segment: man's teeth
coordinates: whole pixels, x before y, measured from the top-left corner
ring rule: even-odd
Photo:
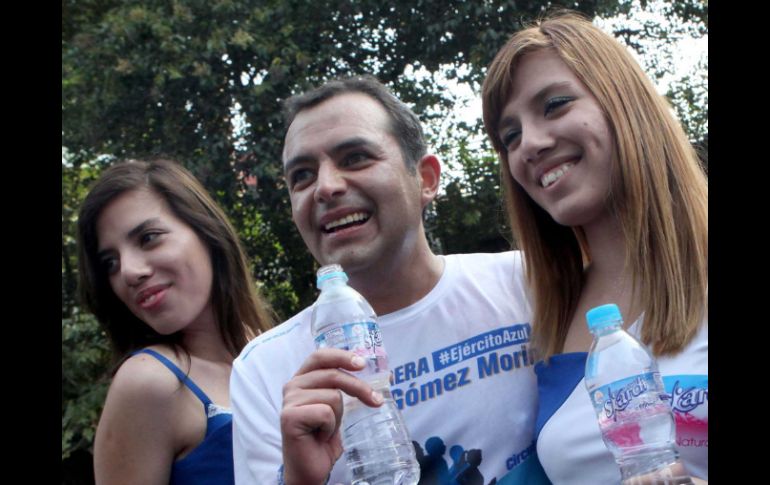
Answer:
[[[552,170],[541,177],[541,185],[546,188],[554,183],[572,167],[574,163],[569,162],[560,166],[556,169]]]
[[[141,304],[146,304],[151,302],[155,300],[157,296],[157,293],[153,293],[142,300]]]
[[[360,221],[364,221],[368,218],[366,214],[362,212],[350,214],[342,218],[333,221],[325,225],[324,229],[328,231],[336,227]]]

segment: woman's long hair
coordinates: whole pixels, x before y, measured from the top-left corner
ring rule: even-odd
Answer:
[[[115,165],[106,170],[91,188],[81,207],[78,222],[78,261],[80,280],[80,294],[84,304],[97,318],[107,333],[112,344],[116,360],[121,361],[132,351],[154,344],[167,344],[176,349],[181,346],[181,334],[161,335],[133,314],[117,297],[110,286],[107,273],[100,266],[98,256],[97,221],[103,209],[114,199],[127,191],[145,189],[164,200],[174,214],[195,232],[209,252],[213,273],[211,296],[217,325],[227,350],[235,357],[251,338],[273,326],[273,312],[253,284],[246,257],[235,231],[224,213],[194,176],[177,163],[169,160],[138,161],[130,160]]]
[[[491,63],[482,90],[484,126],[501,161],[501,176],[511,228],[523,252],[534,306],[533,344],[545,358],[561,351],[583,287],[584,263],[591,258],[580,229],[561,226],[531,199],[511,175],[505,149],[499,137],[498,126],[502,111],[512,94],[512,80],[519,61],[529,52],[551,48],[591,92],[603,110],[615,142],[611,179],[613,186],[608,209],[618,217],[626,242],[626,264],[639,283],[632,293],[642,304],[644,315],[641,338],[658,355],[678,352],[693,338],[704,315],[707,299],[708,214],[707,207],[708,191],[706,177],[695,152],[668,104],[626,49],[612,37],[574,13],[559,13],[513,35]]]

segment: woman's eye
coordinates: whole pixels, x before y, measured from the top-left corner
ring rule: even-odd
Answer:
[[[111,275],[117,271],[118,267],[118,259],[114,257],[108,257],[101,260],[100,263],[101,268],[105,271],[106,274]]]
[[[549,114],[561,107],[574,100],[574,97],[564,96],[559,96],[552,98],[548,99],[545,104],[545,115]]]
[[[501,141],[506,150],[510,150],[514,144],[519,140],[521,131],[517,130],[512,130],[504,133],[501,138]]]
[[[149,232],[143,233],[140,237],[140,244],[143,246],[152,242],[158,238],[162,233],[158,231],[151,231]]]

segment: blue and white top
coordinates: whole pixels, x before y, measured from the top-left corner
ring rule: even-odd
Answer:
[[[171,473],[170,485],[223,485],[234,484],[234,477],[232,451],[232,415],[230,409],[214,404],[211,400],[181,369],[164,356],[153,350],[145,348],[132,354],[145,353],[156,358],[175,374],[183,384],[187,386],[202,402],[207,418],[207,427],[205,436],[202,442],[186,456],[174,462]]]
[[[620,484],[619,468],[602,440],[595,413],[586,388],[584,378],[587,352],[554,355],[547,366],[541,361],[534,365],[538,380],[539,408],[536,422],[537,454],[544,469],[552,483],[571,485]],[[695,337],[684,350],[675,356],[658,357],[658,365],[667,393],[672,396],[671,403],[676,422],[676,443],[685,466],[690,474],[708,480],[708,323],[706,318]],[[638,338],[641,327],[641,317],[627,331]]]

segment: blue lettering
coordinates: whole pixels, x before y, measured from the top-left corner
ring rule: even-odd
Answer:
[[[404,370],[405,378],[406,380],[410,380],[416,377],[415,367],[415,363],[414,362],[410,362],[406,364],[405,363]]]
[[[523,344],[520,350],[498,356],[497,352],[491,352],[486,356],[480,356],[477,360],[478,374],[480,379],[492,375],[497,374],[501,371],[510,371],[525,366],[534,364],[530,356],[527,355],[527,347]]]
[[[506,460],[506,465],[508,470],[510,470],[518,465],[522,462],[526,460],[530,455],[535,453],[536,447],[536,443],[534,442],[519,453],[515,453]]]
[[[625,410],[637,397],[646,393],[649,388],[644,376],[638,376],[614,393],[608,385],[607,390],[608,395],[603,405],[604,412],[607,419],[617,420],[617,413]],[[641,407],[641,402],[638,407]]]
[[[508,354],[505,354],[500,357],[500,367],[505,371],[510,371],[513,367],[513,360],[512,356]],[[516,352],[516,356],[518,357],[518,355]],[[517,361],[518,363],[518,358]]]
[[[419,359],[418,364],[418,370],[417,375],[419,376],[430,372],[430,370],[427,358],[423,357]]]
[[[437,378],[424,384],[420,386],[421,396],[421,401],[426,401],[427,399],[431,399],[438,395],[441,395],[443,392],[441,379]]]
[[[394,378],[394,382],[395,384],[399,384],[405,381],[406,379],[404,375],[404,366],[397,366],[399,367],[395,367],[392,371]]]
[[[400,366],[395,367],[392,371],[393,377],[394,378],[393,383],[398,384],[411,380],[426,373],[430,373],[430,367],[426,358],[422,357],[416,362],[409,362]]]
[[[406,391],[405,398],[407,406],[413,406],[419,402],[419,391],[413,387],[415,383],[410,384],[410,388]]]
[[[462,368],[457,371],[460,376],[460,379],[458,384],[457,387],[461,387],[471,383],[470,379],[468,379],[468,376],[470,368],[466,367],[467,368]]]
[[[463,358],[464,358],[471,354],[473,350],[473,345],[474,347],[475,343],[470,345],[466,343],[463,347],[462,350],[462,354]]]
[[[444,389],[448,391],[454,390],[456,387],[457,381],[456,383],[456,378],[457,376],[453,373],[449,373],[444,376],[443,385],[444,383]]]
[[[478,373],[480,380],[490,375],[497,374],[500,372],[497,353],[492,351],[488,356],[482,356],[477,359],[478,369]]]
[[[399,410],[403,410],[406,407],[411,407],[423,402],[442,395],[446,391],[452,391],[458,388],[473,383],[469,377],[470,367],[465,367],[453,372],[448,373],[441,377],[431,380],[419,385],[415,382],[411,382],[406,390],[395,388],[390,389],[392,396]],[[427,360],[417,365],[427,367]]]
[[[460,360],[460,352],[458,348],[459,347],[453,347],[450,352],[451,352],[451,359],[452,361],[456,361]]]
[[[696,387],[687,388],[687,389],[681,387],[679,381],[676,381],[673,387],[671,398],[671,405],[673,410],[681,412],[689,412],[705,402],[708,398],[708,389],[703,389]]]
[[[403,391],[400,389],[391,389],[391,394],[399,410],[403,410],[404,405],[403,398]]]

